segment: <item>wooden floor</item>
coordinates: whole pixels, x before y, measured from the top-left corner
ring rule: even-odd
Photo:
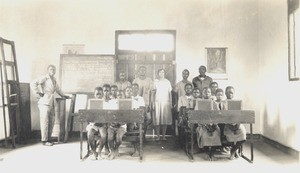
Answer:
[[[95,161],[89,158],[84,161],[79,160],[79,138],[71,138],[68,143],[57,144],[51,147],[46,146],[42,146],[40,142],[36,139],[32,139],[25,145],[17,144],[16,150],[9,147],[0,147],[0,171],[5,170],[5,172],[23,171],[38,172],[68,171],[73,172],[88,172],[98,170],[97,172],[103,170],[111,170],[114,172],[124,171],[135,172],[138,170],[143,170],[143,172],[164,171],[185,173],[185,171],[193,171],[210,170],[214,172],[237,172],[233,170],[240,172],[247,172],[253,170],[262,170],[273,171],[296,172],[295,169],[300,170],[300,165],[295,158],[277,149],[270,145],[257,139],[254,144],[254,162],[252,165],[242,158],[235,160],[230,160],[226,158],[221,158],[216,161],[208,161],[203,158],[205,154],[201,153],[195,154],[195,159],[192,163],[182,149],[178,147],[176,140],[170,136],[167,141],[154,141],[152,137],[147,137],[147,141],[144,148],[144,158],[141,163],[137,157],[132,157],[127,153],[133,150],[122,146],[120,152],[122,155],[114,160],[99,160]],[[245,143],[244,153],[250,155],[250,150],[249,144]]]

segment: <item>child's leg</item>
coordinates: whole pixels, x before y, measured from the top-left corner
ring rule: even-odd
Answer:
[[[109,158],[110,160],[115,158],[115,154],[114,141],[114,132],[115,132],[113,128],[109,127],[108,127],[107,131],[107,135],[108,145],[111,152],[110,152],[108,160]]]
[[[140,154],[140,149],[139,142],[133,142],[134,148],[134,152],[130,155],[133,157],[138,157]]]
[[[167,139],[165,137],[167,129],[167,125],[161,125],[162,129],[162,137],[163,135],[162,139],[165,140]]]
[[[117,129],[116,134],[116,139],[115,150],[115,154],[116,156],[120,156],[119,151],[119,147],[122,143],[122,139],[124,135],[126,132],[125,128],[123,127],[121,127]]]
[[[205,154],[206,152],[205,159],[210,161],[211,160],[210,155],[210,147],[206,146],[204,148]]]
[[[210,157],[213,162],[215,159],[214,155],[216,151],[217,147],[216,146],[212,146],[210,152]]]
[[[104,146],[105,145],[107,145],[107,131],[106,127],[101,127],[99,130],[100,135],[101,137],[99,147],[99,153],[98,151],[99,155],[99,158],[103,158],[101,153]]]
[[[239,141],[234,145],[233,146],[230,152],[230,160],[234,159],[236,156],[238,158],[240,156],[236,153],[237,151],[245,141],[244,139],[243,141]]]
[[[160,138],[160,127],[161,126],[157,125],[153,128],[155,128],[155,132],[157,136],[156,139],[157,140],[161,139]]]
[[[97,132],[97,131],[91,128],[91,129],[88,130],[87,133],[88,142],[90,146],[95,159],[97,159],[98,153],[97,155],[96,148],[95,135]]]

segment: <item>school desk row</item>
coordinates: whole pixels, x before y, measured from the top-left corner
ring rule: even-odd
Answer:
[[[137,137],[135,139],[139,141],[140,156],[139,158],[141,162],[143,158],[143,135],[142,126],[144,122],[144,111],[139,109],[135,110],[112,110],[90,109],[79,109],[80,133],[80,159],[83,159],[82,151],[83,147],[83,128],[84,130],[83,124],[87,122],[112,123],[117,123],[115,122],[124,123],[131,123],[135,122],[140,126]],[[233,123],[250,124],[250,150],[251,154],[250,159],[242,153],[242,157],[251,163],[252,163],[254,159],[253,146],[253,137],[252,126],[255,122],[255,115],[254,111],[250,110],[224,110],[220,111],[216,110],[189,110],[187,113],[188,118],[188,122],[192,128],[191,131],[193,132],[194,130],[193,128],[195,124],[207,124],[216,123],[214,124],[223,123]],[[193,147],[194,133],[191,133],[190,142],[190,151],[187,153],[190,159],[193,160],[193,153],[194,155]]]

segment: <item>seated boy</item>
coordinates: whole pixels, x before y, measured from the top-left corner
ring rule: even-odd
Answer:
[[[108,125],[107,132],[107,136],[108,144],[110,151],[108,158],[110,160],[114,159],[117,156],[119,156],[119,146],[121,145],[123,136],[126,132],[126,124],[116,123],[109,123]],[[106,105],[107,106],[106,108],[110,110],[115,110],[119,109],[118,101],[116,95],[112,94],[114,96],[107,99],[105,100],[104,105]],[[102,106],[104,107],[106,106]]]
[[[207,154],[206,157],[206,159],[211,161],[214,160],[214,155],[217,147],[221,146],[220,131],[220,129],[217,124],[206,124],[204,125],[200,125],[196,128],[197,140],[199,148],[204,148]],[[211,89],[207,87],[206,87],[204,88],[203,89],[203,99],[212,99],[211,96]],[[197,110],[197,108],[194,109]]]
[[[125,93],[127,93],[127,98],[131,98],[132,100],[132,109],[134,110],[139,109],[143,109],[145,114],[146,107],[145,109],[145,103],[144,98],[139,95],[138,96],[139,90],[139,85],[137,83],[133,83],[132,86],[133,87],[128,87],[125,89]],[[140,152],[138,142],[133,142],[134,148],[134,150],[132,154],[131,152],[131,156],[135,157],[139,155],[141,153],[137,153],[136,151]],[[128,124],[128,131],[137,130],[139,128],[136,123],[132,123],[134,124]],[[144,131],[145,131],[145,127],[144,126]],[[131,96],[131,97],[128,96],[132,95]],[[143,125],[146,126],[145,124]]]
[[[88,126],[86,128],[87,132],[87,136],[88,142],[90,146],[94,157],[93,159],[97,160],[98,156],[98,154],[96,151],[97,146],[99,145],[99,158],[102,159],[101,150],[102,152],[103,146],[104,144],[105,146],[105,153],[108,154],[109,152],[109,151],[106,139],[107,137],[107,129],[106,125],[101,123],[89,122]],[[102,99],[104,94],[103,93],[103,88],[106,90],[108,89],[104,86],[104,87],[96,87],[94,90],[94,98],[98,99]]]
[[[227,141],[231,143],[232,143],[232,147],[230,151],[230,160],[234,159],[239,157],[239,155],[237,152],[237,151],[246,140],[246,130],[243,124],[225,124],[224,131],[224,136],[225,136]],[[233,99],[235,91],[233,87],[232,86],[228,86],[225,90],[225,94],[227,98],[227,100],[229,100]]]
[[[191,83],[187,83],[186,85],[185,83],[185,95],[183,95],[179,97],[177,105],[178,105],[178,109],[177,111],[179,112],[178,116],[179,114],[178,121],[178,126],[184,125],[181,123],[184,123],[182,118],[183,118],[181,114],[180,115],[181,110],[179,110],[183,108],[190,109],[194,109],[196,101],[194,97],[192,95],[193,87]]]

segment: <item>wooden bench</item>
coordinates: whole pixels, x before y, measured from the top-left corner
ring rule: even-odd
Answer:
[[[144,121],[144,112],[142,109],[132,110],[110,110],[88,109],[82,109],[80,110],[79,110],[80,132],[80,159],[83,160],[82,152],[83,146],[83,129],[86,127],[83,127],[83,123],[86,122],[112,123],[134,123],[134,122],[138,124],[139,128],[137,131],[132,131],[128,132],[124,135],[123,140],[133,142],[139,142],[139,156],[140,162],[143,158],[143,129],[142,129]],[[89,151],[88,151],[86,156],[83,158],[85,158],[89,155]]]
[[[241,156],[246,160],[251,163],[253,163],[254,156],[253,151],[253,139],[252,124],[255,123],[255,112],[250,110],[224,110],[220,111],[216,110],[206,110],[208,111],[200,110],[189,110],[187,111],[188,121],[188,126],[189,126],[192,133],[190,133],[190,148],[186,148],[186,152],[190,159],[193,161],[194,157],[194,138],[195,128],[194,128],[196,124],[208,124],[212,123],[216,124],[221,123],[229,124],[232,123],[249,124],[250,126],[250,145],[251,159],[250,159],[243,154],[242,149],[241,152]]]

